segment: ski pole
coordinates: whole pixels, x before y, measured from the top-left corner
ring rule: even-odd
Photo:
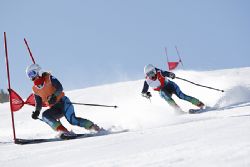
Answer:
[[[70,102],[66,104],[68,104],[82,105],[92,106],[105,107],[111,107],[116,108],[119,106],[114,105],[116,106],[106,105],[98,104],[94,104],[82,103]]]
[[[212,87],[201,85],[193,82],[179,77],[174,77],[177,79],[179,79],[193,84],[199,86],[204,87],[210,89],[212,89],[218,91],[224,92],[224,90],[217,89]]]
[[[42,118],[38,117],[38,121],[39,119],[41,122],[45,122],[44,121]]]

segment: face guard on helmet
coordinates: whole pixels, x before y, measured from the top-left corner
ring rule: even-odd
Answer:
[[[156,74],[156,70],[154,66],[151,64],[149,64],[145,66],[144,69],[144,74],[151,79],[155,78]]]
[[[26,68],[26,74],[30,80],[34,81],[35,78],[42,75],[42,71],[41,67],[37,64],[33,64],[29,66]]]

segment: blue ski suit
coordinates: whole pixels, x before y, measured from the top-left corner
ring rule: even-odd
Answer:
[[[172,94],[174,94],[179,98],[187,101],[197,106],[197,107],[201,107],[205,105],[202,102],[195,98],[187,95],[182,92],[179,87],[176,83],[166,78],[169,77],[171,72],[161,70],[157,68],[155,68],[156,70],[156,76],[155,80],[151,79],[150,78],[146,76],[146,78],[144,82],[144,85],[142,90],[142,94],[144,94],[148,92],[149,86],[153,88],[155,91],[159,91],[160,96],[168,102],[168,104],[178,110],[182,110],[180,108],[172,98]]]
[[[63,88],[61,84],[56,78],[51,75],[47,73],[45,75],[45,80],[43,84],[38,86],[34,85],[33,87],[33,91],[36,90],[34,93],[35,95],[35,110],[39,112],[39,114],[41,110],[44,103],[49,102],[43,97],[44,91],[45,93],[47,89],[50,89],[54,91],[51,93],[60,99],[57,99],[56,103],[49,105],[49,109],[45,110],[42,115],[42,120],[55,130],[57,130],[58,127],[62,125],[60,121],[60,119],[64,116],[70,124],[82,127],[89,129],[93,124],[94,123],[89,120],[83,118],[77,117],[76,116],[74,110],[74,108],[70,101],[68,97],[64,95],[63,90]]]

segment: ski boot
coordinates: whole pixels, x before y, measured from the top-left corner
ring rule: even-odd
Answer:
[[[60,125],[56,128],[56,132],[57,130],[59,132],[58,137],[61,139],[65,139],[63,140],[75,138],[76,136],[76,134],[74,132],[70,131],[68,131],[62,124]]]
[[[101,130],[102,128],[101,129],[98,125],[94,124],[91,126],[90,126],[89,130],[92,130],[97,131],[97,132]]]
[[[205,109],[205,106],[203,102],[202,104],[201,100],[196,106],[200,108],[201,109]]]
[[[59,133],[59,138],[65,140],[74,139],[79,136],[72,131],[62,131],[60,132]]]
[[[98,134],[102,135],[107,133],[107,130],[104,129],[95,124],[93,124],[89,129],[89,130],[93,130],[97,132]]]

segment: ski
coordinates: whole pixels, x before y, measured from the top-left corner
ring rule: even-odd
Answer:
[[[45,139],[47,138],[30,139],[24,139],[18,138],[15,140],[15,144],[25,145],[26,144],[33,144],[42,143],[51,142],[60,141],[69,140],[76,139],[81,137],[84,138],[93,136],[93,133],[92,135],[90,134],[74,134],[74,137],[73,135],[71,136],[62,136],[59,138],[49,138]]]
[[[54,139],[50,138],[52,139],[26,139],[16,138],[14,142],[16,144],[22,145],[29,144],[43,143],[48,142],[54,141],[58,141],[61,139],[52,138]]]
[[[90,137],[94,134],[72,134],[68,135],[62,134],[60,135],[60,139],[65,140],[75,139],[81,137]]]
[[[214,107],[207,107],[204,109],[189,109],[189,114],[198,114],[210,111],[216,110],[218,108]]]
[[[91,137],[104,136],[104,135],[115,134],[126,132],[128,132],[128,131],[126,128],[125,130],[115,131],[114,132],[110,131],[103,131],[96,133],[90,133],[76,134],[69,136],[62,136],[59,138],[45,138],[29,139],[24,139],[18,138],[15,140],[15,144],[23,145],[32,144],[46,143],[51,142],[64,141],[68,140],[79,139]]]

